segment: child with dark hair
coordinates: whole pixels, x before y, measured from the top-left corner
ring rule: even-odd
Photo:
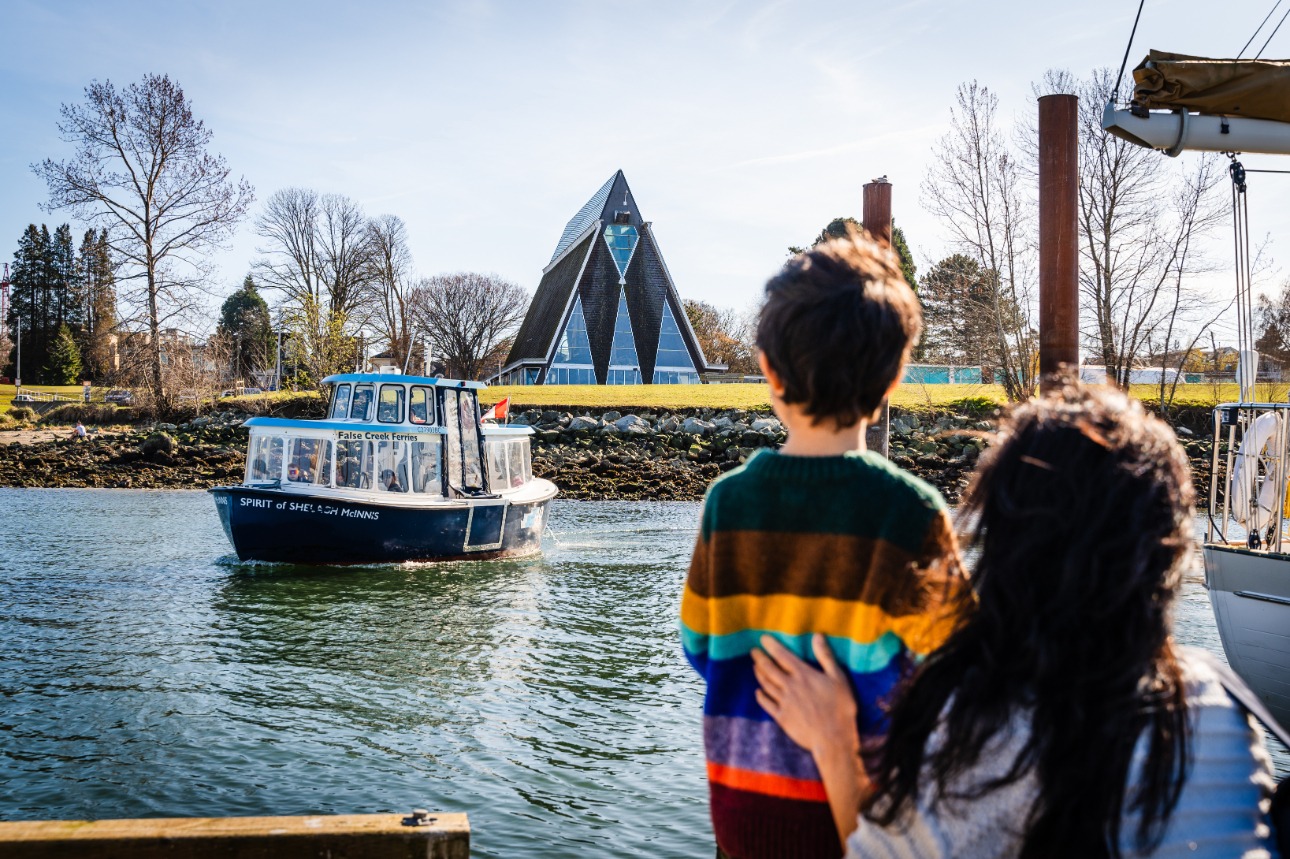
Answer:
[[[986,859],[990,857],[1259,857],[1274,855],[1266,819],[1271,788],[1270,761],[1249,718],[1226,692],[1209,656],[1177,646],[1172,637],[1172,606],[1185,569],[1194,557],[1192,483],[1188,461],[1170,428],[1120,391],[1065,381],[1059,391],[1016,407],[1001,425],[999,442],[984,457],[962,510],[979,552],[952,636],[922,663],[894,706],[887,738],[871,777],[874,790],[859,804],[834,809],[851,857]],[[811,751],[826,775],[851,758],[853,697],[827,642],[815,642],[823,672],[810,667],[769,637],[755,655],[761,700],[780,726]],[[855,801],[846,784],[828,794],[839,803]],[[848,652],[832,647],[843,662]]]
[[[894,255],[865,237],[855,235],[820,246],[791,260],[768,284],[756,338],[774,409],[788,431],[781,451],[761,451],[711,485],[680,608],[685,655],[706,681],[704,731],[712,820],[720,852],[736,859],[840,856],[843,850],[824,784],[848,783],[857,805],[862,775],[858,754],[873,751],[887,728],[883,703],[919,658],[941,644],[953,623],[945,613],[959,580],[958,554],[946,507],[935,489],[865,448],[865,430],[898,380],[922,324],[918,300],[904,280]],[[783,732],[757,700],[751,651],[766,634],[805,658],[816,633],[824,635],[840,655],[857,703],[852,734],[859,738],[841,778],[825,778],[810,753]]]

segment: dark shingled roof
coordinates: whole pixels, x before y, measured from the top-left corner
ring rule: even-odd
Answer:
[[[681,300],[669,278],[650,225],[642,219],[621,169],[606,183],[567,225],[553,256],[554,265],[544,274],[507,360],[507,364],[546,362],[565,328],[575,286],[581,299],[597,380],[603,384],[607,379],[620,291],[625,289],[641,377],[648,382],[653,375],[665,302],[669,303],[698,372],[708,369],[702,351],[688,325]],[[637,228],[639,239],[621,284],[619,272],[603,236],[604,226],[616,218]],[[572,247],[579,235],[594,225],[592,233]]]

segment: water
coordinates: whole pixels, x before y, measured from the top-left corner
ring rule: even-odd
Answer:
[[[686,857],[711,856],[699,717],[702,689],[678,650],[675,612],[699,513],[697,503],[555,503],[545,556],[518,561],[332,569],[240,564],[230,553],[207,494],[196,492],[0,490],[0,819],[405,812],[415,806],[470,813],[476,856],[640,855]],[[1184,642],[1220,650],[1202,581],[1193,575],[1181,595],[1177,633]]]

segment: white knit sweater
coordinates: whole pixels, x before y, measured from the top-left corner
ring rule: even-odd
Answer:
[[[1193,729],[1189,751],[1191,763],[1181,797],[1158,848],[1149,855],[1158,859],[1176,857],[1226,859],[1268,859],[1275,856],[1266,817],[1272,787],[1271,766],[1260,731],[1226,693],[1211,669],[1200,659],[1188,659],[1184,649],[1183,664]],[[1022,829],[1037,795],[1037,781],[1033,772],[974,801],[932,803],[934,788],[929,774],[922,775],[916,807],[895,827],[881,827],[863,819],[847,843],[847,859],[990,859],[1017,856],[1022,842]],[[952,794],[1006,774],[1025,742],[1029,728],[1029,713],[1019,713],[1007,728],[989,741],[978,764],[951,784]],[[1143,856],[1134,847],[1137,819],[1123,821],[1121,853],[1127,859]],[[1138,742],[1131,772],[1138,772],[1145,753],[1145,741]],[[936,748],[945,740],[939,728],[929,739],[929,747]]]

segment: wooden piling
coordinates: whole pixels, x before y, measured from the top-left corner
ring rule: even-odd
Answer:
[[[344,815],[293,817],[181,818],[81,821],[0,822],[0,855],[8,859],[61,859],[73,855],[81,859],[303,859],[326,857],[350,859],[469,859],[470,828],[466,813],[432,813],[419,825],[408,825],[411,819],[397,814]]]
[[[863,185],[863,226],[871,236],[890,248],[892,236],[892,186],[885,176]],[[888,401],[884,400],[877,419],[866,429],[866,447],[887,457],[889,453],[890,407]]]
[[[1038,101],[1039,245],[1039,369],[1042,387],[1045,377],[1064,366],[1079,367],[1078,223],[1078,97],[1060,93],[1041,97]]]

